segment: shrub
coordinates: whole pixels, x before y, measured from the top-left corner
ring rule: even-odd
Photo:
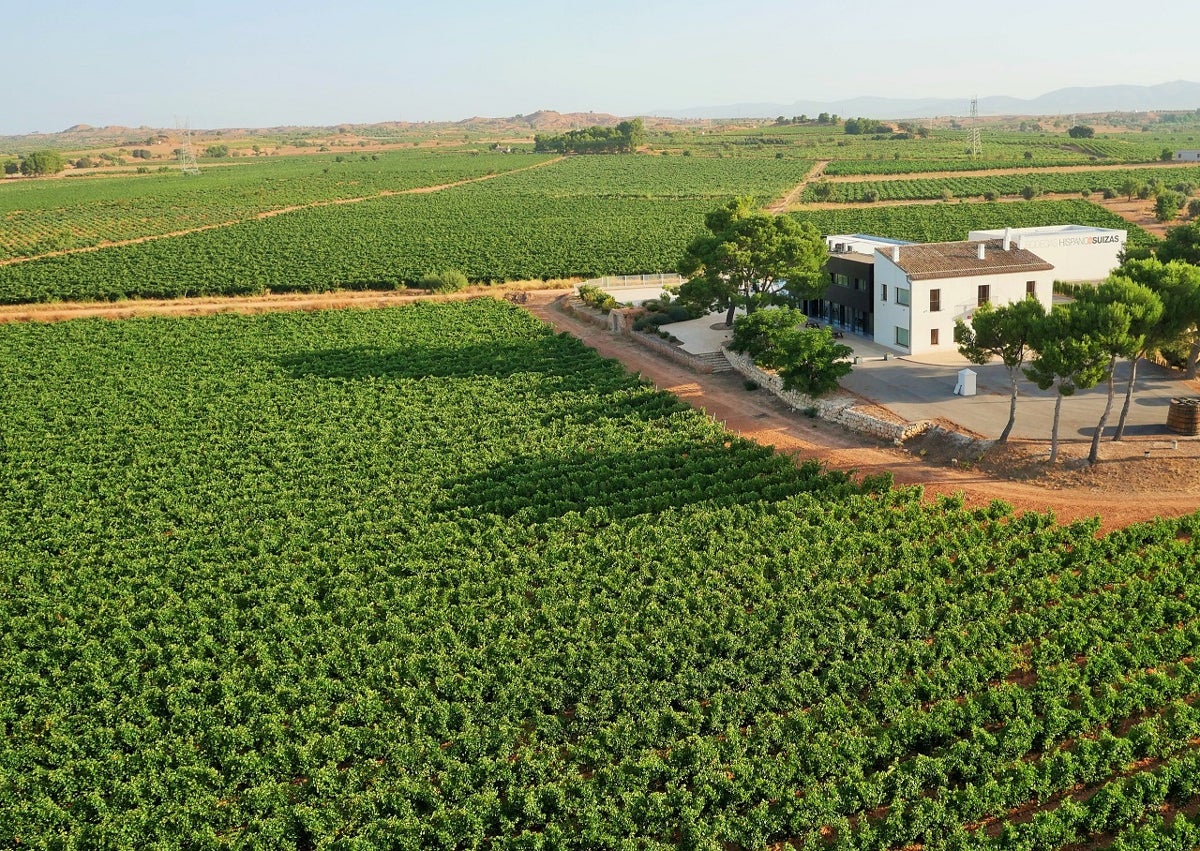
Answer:
[[[679,322],[694,318],[693,311],[684,305],[678,304],[672,304],[667,309],[667,314],[670,322]]]
[[[986,201],[996,201],[998,198],[998,192],[990,190],[983,193],[983,199]]]
[[[1183,207],[1186,200],[1182,194],[1169,190],[1164,190],[1158,194],[1155,205],[1155,217],[1157,221],[1162,222],[1170,221],[1176,218],[1179,210]]]
[[[1188,215],[1193,218],[1200,217],[1200,199],[1192,199],[1187,206]]]
[[[1042,194],[1042,190],[1039,187],[1029,184],[1022,188],[1020,193],[1021,197],[1026,200],[1030,200]]]
[[[580,285],[578,292],[580,299],[589,306],[607,313],[619,306],[619,302],[610,294],[593,285]]]
[[[469,282],[465,274],[455,269],[450,269],[437,273],[428,273],[420,281],[421,286],[431,292],[445,293],[456,292],[465,288]]]

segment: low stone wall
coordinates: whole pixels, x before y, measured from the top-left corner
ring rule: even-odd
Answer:
[[[565,312],[575,317],[601,327],[611,330],[611,322],[609,316],[588,306],[576,296],[564,296],[558,300],[559,307]]]
[[[631,314],[641,313],[639,309],[614,309],[607,314],[590,307],[577,297],[567,296],[560,299],[559,304],[564,312],[612,332],[626,337],[637,344],[669,359],[697,373],[708,374],[713,373],[713,365],[699,358],[658,337],[632,330]]]
[[[926,431],[934,424],[930,421],[898,422],[884,419],[856,407],[858,401],[854,396],[838,395],[825,398],[814,398],[798,392],[783,390],[781,377],[757,367],[748,356],[725,348],[724,352],[731,365],[742,375],[772,393],[797,410],[814,410],[821,419],[841,425],[851,430],[891,442],[903,441]]]
[[[694,372],[702,374],[711,374],[714,366],[660,338],[640,332],[628,332],[629,338],[639,345],[676,362]]]

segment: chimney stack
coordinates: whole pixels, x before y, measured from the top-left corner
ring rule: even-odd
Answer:
[[[1011,246],[1012,239],[1011,238],[1011,228],[1006,227],[1004,232],[1003,243],[1003,251],[1009,251]]]
[[[900,259],[900,248],[899,244],[892,247],[891,258],[893,263],[899,263]]]
[[[980,260],[984,260],[986,257],[986,245],[983,241],[977,244],[977,258]]]
[[[1024,234],[1020,234],[1018,238],[1017,246],[1019,250],[1024,250],[1024,245],[1025,239]]]

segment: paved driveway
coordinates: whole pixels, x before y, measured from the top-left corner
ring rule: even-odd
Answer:
[[[998,360],[983,366],[973,365],[956,355],[904,357],[883,360],[881,356],[864,357],[852,373],[841,381],[844,387],[878,402],[905,419],[944,418],[988,437],[998,437],[1009,416],[1009,373]],[[1137,384],[1128,420],[1127,434],[1170,435],[1165,426],[1170,399],[1175,397],[1200,395],[1200,388],[1163,369],[1143,361],[1139,366]],[[1045,439],[1050,435],[1056,391],[1042,391],[1022,376],[1018,385],[1019,393],[1014,437]],[[1059,436],[1065,439],[1090,438],[1104,409],[1107,387],[1103,384],[1063,399]],[[959,369],[970,368],[977,373],[977,395],[969,398],[953,395]],[[1116,368],[1116,397],[1109,424],[1116,425],[1130,368],[1123,360]]]
[[[852,373],[841,381],[842,386],[886,407],[909,421],[943,418],[989,438],[998,437],[1007,420],[1009,403],[1008,372],[998,360],[980,367],[969,363],[952,348],[940,355],[900,356],[866,338],[848,332],[841,341],[852,348],[858,361]],[[1168,371],[1144,361],[1139,365],[1137,385],[1128,420],[1127,434],[1175,436],[1165,428],[1169,401],[1178,396],[1200,396],[1200,384],[1180,379]],[[1051,430],[1056,391],[1042,391],[1021,376],[1014,438],[1047,439]],[[1063,399],[1059,437],[1066,439],[1090,439],[1107,400],[1105,384]],[[723,321],[723,315],[714,314],[701,319],[663,326],[684,341],[683,349],[694,352],[716,351],[729,335],[725,329],[713,326]],[[970,368],[977,373],[977,395],[971,398],[953,395],[959,369]],[[1130,364],[1121,361],[1116,370],[1116,397],[1109,421],[1110,428],[1117,423]]]

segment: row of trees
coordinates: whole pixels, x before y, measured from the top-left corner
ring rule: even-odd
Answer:
[[[1200,268],[1185,261],[1149,257],[1128,260],[1097,287],[1078,289],[1074,303],[1054,306],[1048,314],[1035,298],[1003,306],[982,305],[973,316],[970,324],[957,320],[954,337],[964,358],[981,365],[998,356],[1008,371],[1010,382],[1010,416],[998,440],[1006,442],[1015,424],[1019,378],[1023,374],[1043,390],[1054,388],[1057,392],[1051,438],[1051,464],[1057,459],[1059,418],[1063,398],[1106,381],[1108,399],[1093,436],[1088,459],[1091,464],[1098,460],[1099,443],[1111,415],[1115,397],[1115,370],[1121,359],[1130,361],[1124,401],[1112,440],[1122,439],[1136,381],[1138,360],[1183,340],[1194,348],[1200,344]]]
[[[64,169],[66,164],[64,158],[59,152],[52,150],[34,151],[22,157],[17,161],[9,161],[4,164],[4,174],[14,174],[18,173],[28,176],[39,176],[58,173]]]
[[[631,120],[623,121],[613,127],[593,126],[552,136],[535,135],[535,152],[569,153],[585,154],[592,153],[632,153],[644,142],[644,126],[641,118]]]

